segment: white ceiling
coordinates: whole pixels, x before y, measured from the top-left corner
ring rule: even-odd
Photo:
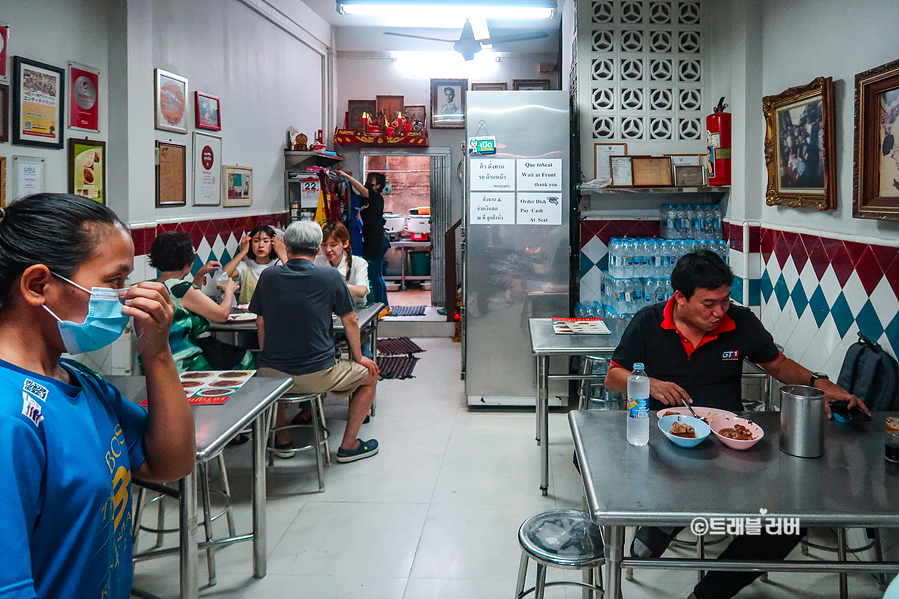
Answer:
[[[414,22],[408,18],[386,17],[378,17],[338,14],[336,0],[302,0],[308,7],[333,26],[340,28],[364,27],[372,33],[381,33],[387,30],[415,35],[458,40],[464,20],[457,23]],[[533,41],[517,42],[494,47],[495,52],[556,52],[558,47],[558,33],[560,22],[559,10],[553,19],[530,20],[512,19],[488,19],[487,24],[491,36],[508,35],[529,31],[547,31],[549,38]],[[395,44],[397,50],[408,48],[406,41],[392,36],[383,36],[389,45]],[[421,40],[422,49],[442,49],[440,42],[432,42]]]

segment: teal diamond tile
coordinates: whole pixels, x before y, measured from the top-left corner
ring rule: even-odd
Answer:
[[[808,299],[800,281],[798,281],[795,286],[791,295],[792,301],[797,313],[797,317],[801,317],[808,305]]]
[[[742,304],[744,303],[743,292],[743,279],[735,276],[732,283],[731,288],[731,297]]]
[[[856,324],[858,325],[860,332],[870,339],[877,340],[885,330],[870,300],[868,300],[863,307],[856,318]]]
[[[769,275],[766,269],[762,274],[760,281],[760,287],[761,293],[765,303],[769,302],[771,295],[773,291],[773,286]]]
[[[780,275],[774,287],[774,293],[777,299],[780,308],[783,310],[790,296],[790,294],[783,275]]]
[[[897,314],[892,320],[886,328],[885,332],[889,340],[894,352],[899,352],[899,329],[899,314]]]
[[[831,308],[831,312],[834,322],[841,337],[843,337],[849,329],[854,321],[850,308],[843,293],[841,292]]]
[[[191,275],[195,275],[204,264],[204,263],[198,255],[195,256],[191,269]]]
[[[818,327],[821,327],[829,311],[826,299],[823,292],[819,286],[817,286],[809,301],[809,305]]]
[[[579,256],[579,277],[582,278],[590,269],[594,267],[594,263],[585,256],[582,251]]]
[[[748,279],[749,287],[749,306],[757,306],[761,305],[761,288],[759,279]]]

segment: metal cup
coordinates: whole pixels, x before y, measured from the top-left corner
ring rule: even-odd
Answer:
[[[781,388],[780,449],[785,453],[799,457],[813,458],[823,456],[823,427],[825,418],[824,405],[824,392],[814,387],[802,385],[789,385]]]

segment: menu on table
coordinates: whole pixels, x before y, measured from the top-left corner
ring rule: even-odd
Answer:
[[[205,371],[183,372],[179,378],[191,405],[210,405],[223,404],[255,374],[256,370],[231,370],[227,371]],[[147,401],[145,400],[140,405],[147,405]]]
[[[554,318],[552,322],[555,334],[612,334],[600,318]]]

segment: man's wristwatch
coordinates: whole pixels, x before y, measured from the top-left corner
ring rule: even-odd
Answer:
[[[809,386],[814,387],[817,380],[822,379],[829,380],[828,375],[818,372],[812,372],[810,379]]]

